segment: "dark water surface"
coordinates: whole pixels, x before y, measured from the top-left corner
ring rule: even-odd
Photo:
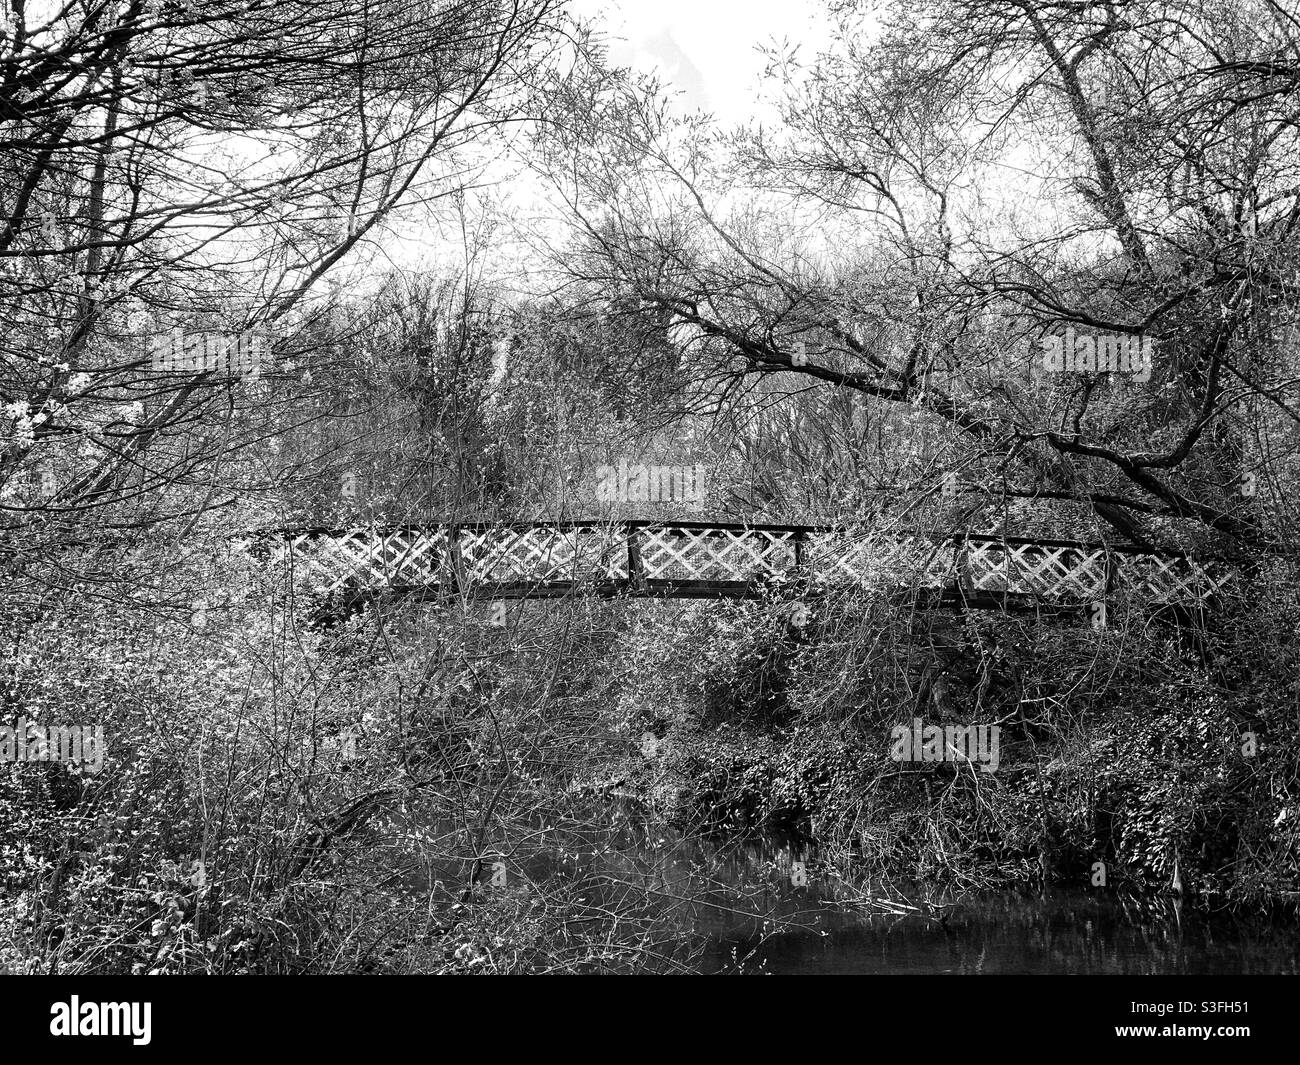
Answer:
[[[863,900],[867,888],[827,882],[809,862],[807,886],[792,887],[791,862],[796,856],[788,847],[770,843],[716,851],[661,839],[658,846],[644,838],[620,849],[624,883],[635,882],[668,898],[692,900],[673,915],[683,932],[707,935],[707,946],[699,967],[707,972],[737,971],[782,974],[1295,974],[1300,972],[1300,922],[1295,916],[1204,905],[1167,896],[1135,897],[1104,889],[1006,889],[965,893],[897,883],[869,889],[871,896],[922,911],[881,914]]]
[[[994,974],[1294,974],[1300,971],[1300,930],[1292,919],[1267,919],[1253,913],[1207,912],[1172,899],[1124,899],[1098,893],[1049,889],[1042,893],[1006,891],[954,896],[943,920],[925,915],[863,917],[846,908],[831,906],[816,921],[816,931],[777,934],[765,940],[745,930],[715,933],[704,968],[721,972],[734,958],[753,952],[744,969],[787,974]]]
[[[1159,895],[1139,897],[1113,890],[1060,887],[960,891],[923,884],[842,881],[811,851],[777,840],[717,845],[662,829],[649,830],[629,818],[610,829],[570,837],[562,848],[539,847],[528,856],[512,855],[510,864],[526,881],[541,885],[561,879],[582,885],[582,894],[614,911],[632,899],[661,944],[683,947],[687,966],[695,971],[785,974],[1300,974],[1300,921],[1294,912],[1270,914]],[[454,880],[459,867],[449,865],[445,878]]]

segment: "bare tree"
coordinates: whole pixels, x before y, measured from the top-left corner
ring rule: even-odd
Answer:
[[[672,120],[633,86],[589,79],[585,90],[603,103],[577,140],[585,165],[555,177],[581,232],[585,285],[600,260],[604,284],[671,311],[691,339],[696,377],[721,389],[777,374],[784,390],[831,389],[851,392],[878,418],[892,409],[933,437],[914,485],[934,495],[945,472],[967,468],[985,492],[983,521],[1017,500],[1060,501],[1049,522],[1083,532],[1096,518],[1131,542],[1157,547],[1219,540],[1268,551],[1284,546],[1285,463],[1297,445],[1293,354],[1284,338],[1297,296],[1295,230],[1300,208],[1296,145],[1298,26],[1293,12],[1265,0],[1226,12],[1219,5],[1146,3],[1061,5],[1027,2],[892,5],[880,33],[868,34],[859,4],[836,4],[841,29],[834,49],[807,65],[776,55],[790,86],[781,126],[723,141],[693,123]],[[1081,373],[1051,373],[1043,348],[1068,336],[1113,337],[1155,348],[1150,381],[1080,363]]]
[[[338,365],[349,344],[343,305],[349,265],[366,261],[379,237],[430,212],[440,200],[487,177],[496,153],[483,145],[536,111],[535,83],[552,50],[560,16],[553,0],[347,4],[268,0],[77,3],[40,15],[18,0],[4,22],[0,45],[3,228],[0,232],[0,316],[4,334],[0,381],[0,505],[8,554],[63,538],[88,517],[121,530],[181,517],[185,526],[265,483],[264,452],[250,451],[313,411],[312,397],[339,385]]]

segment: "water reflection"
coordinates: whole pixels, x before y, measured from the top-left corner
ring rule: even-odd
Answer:
[[[851,885],[827,881],[814,853],[777,842],[717,848],[670,838],[643,837],[609,853],[604,866],[609,873],[639,879],[668,898],[692,900],[676,913],[684,934],[698,933],[709,941],[700,967],[709,972],[916,974],[922,973],[1137,974],[1295,974],[1300,971],[1300,923],[1293,917],[1267,917],[1253,911],[1210,909],[1164,896],[1135,898],[1111,892],[1050,888],[1044,891],[942,892],[917,884]],[[807,888],[792,887],[792,862],[805,861],[811,873]],[[894,913],[879,913],[882,903]]]
[[[1134,901],[1076,891],[1050,890],[1044,893],[999,892],[968,895],[956,902],[942,920],[921,916],[863,918],[841,910],[829,912],[821,922],[828,935],[782,934],[757,944],[758,937],[743,930],[716,938],[704,966],[710,971],[728,969],[736,952],[744,955],[753,946],[751,965],[772,973],[841,973],[1228,974],[1295,974],[1300,966],[1300,939],[1295,922],[1220,912],[1208,914],[1171,900]]]
[[[510,869],[510,883],[535,892],[563,892],[586,907],[580,920],[641,921],[656,943],[655,956],[673,961],[671,967],[716,972],[911,974],[1297,974],[1300,970],[1300,924],[1295,917],[1206,908],[1164,896],[1138,899],[1111,892],[1052,888],[1042,891],[941,892],[924,884],[835,882],[816,852],[773,839],[758,843],[720,843],[691,839],[624,817],[598,828],[589,811],[572,811],[572,818],[541,817],[527,848],[504,849],[500,856]],[[450,847],[443,867],[429,865],[429,879],[412,878],[411,889],[424,893],[431,879],[463,883],[463,862]]]

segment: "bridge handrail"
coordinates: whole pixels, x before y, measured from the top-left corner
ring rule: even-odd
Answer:
[[[618,529],[629,532],[649,530],[671,532],[675,530],[692,533],[765,533],[796,536],[801,535],[850,534],[863,527],[850,524],[795,525],[781,524],[675,521],[640,519],[604,521],[597,518],[528,522],[458,521],[451,520],[416,524],[328,526],[288,526],[266,527],[229,534],[228,539],[336,539],[364,532],[385,535],[421,533],[455,530],[473,533],[551,530],[556,532],[591,531]],[[1137,545],[1075,540],[957,532],[945,534],[923,529],[900,528],[889,530],[869,530],[893,539],[926,539],[938,544],[968,543],[977,544],[999,544],[1110,553],[1133,556],[1241,565],[1241,560],[1217,553],[1164,549],[1154,551]]]

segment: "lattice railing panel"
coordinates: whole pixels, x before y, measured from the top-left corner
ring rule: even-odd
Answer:
[[[912,587],[937,587],[950,580],[954,571],[952,546],[921,537],[902,535],[895,537],[856,537],[842,533],[821,532],[809,535],[805,552],[806,565],[813,581],[824,584],[846,583],[865,584],[889,583]]]
[[[645,529],[637,534],[643,575],[646,579],[706,581],[745,581],[786,574],[794,568],[793,534],[755,530],[694,530],[670,528],[666,529]]]
[[[555,573],[571,560],[570,546],[563,533],[550,529],[535,529],[519,530],[503,528],[480,531],[461,531],[459,539],[459,559],[462,579],[469,582],[523,582],[556,578]]]
[[[603,526],[585,527],[577,531],[572,541],[569,574],[561,579],[580,581],[628,579],[629,575],[626,531],[619,526]]]
[[[1119,573],[1119,585],[1140,595],[1149,595],[1161,602],[1197,602],[1227,587],[1236,577],[1230,567],[1218,562],[1203,562],[1180,557],[1163,557],[1148,555],[1124,556]]]
[[[315,590],[325,592],[336,592],[350,583],[360,583],[363,587],[373,583],[369,573],[371,552],[364,533],[351,533],[335,537],[297,537],[290,545],[295,575],[301,577]]]
[[[1034,595],[1046,598],[1093,600],[1105,595],[1107,584],[1107,559],[1104,549],[1082,550],[1078,548],[985,541],[967,541],[962,548],[963,586],[975,592]]]
[[[418,586],[437,583],[446,548],[446,533],[440,530],[387,532],[381,535],[362,529],[335,535],[315,534],[295,537],[275,548],[273,555],[282,562],[291,557],[296,572],[312,586],[327,592],[338,591],[346,586],[366,588],[391,585]]]
[[[437,583],[446,564],[448,539],[444,531],[426,532],[415,530],[404,530],[384,537],[382,550],[375,558],[369,575],[376,581],[395,586],[410,587]]]
[[[627,574],[625,538],[620,531],[597,527],[567,530],[543,528],[521,529],[461,530],[459,543],[462,580],[470,582],[500,583],[563,581],[582,581],[601,578],[625,578]]]

